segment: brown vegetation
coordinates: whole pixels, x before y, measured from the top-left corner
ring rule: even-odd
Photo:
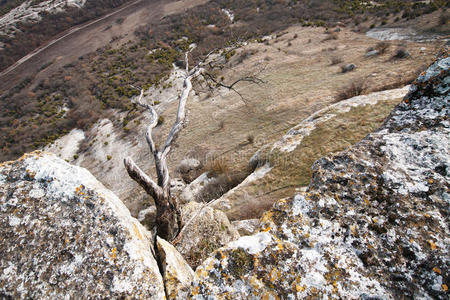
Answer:
[[[38,47],[44,44],[54,36],[72,27],[94,19],[106,14],[112,9],[117,7],[131,0],[100,0],[98,1],[87,1],[84,7],[80,9],[73,7],[68,7],[65,11],[56,14],[40,12],[41,21],[37,23],[19,23],[18,26],[19,31],[13,36],[0,36],[0,42],[5,44],[4,49],[0,51],[0,70],[4,70],[9,66]]]
[[[364,79],[360,79],[355,81],[345,88],[339,92],[336,98],[336,102],[354,97],[362,94],[366,91],[366,87]]]
[[[25,152],[44,146],[74,128],[87,129],[100,118],[106,117],[110,108],[129,112],[125,120],[113,120],[122,123],[124,130],[128,130],[127,123],[136,116],[137,108],[128,100],[138,92],[131,85],[144,88],[158,85],[166,78],[173,64],[181,59],[181,54],[190,43],[197,43],[197,47],[192,53],[191,60],[195,63],[204,55],[215,48],[222,48],[239,39],[259,38],[297,23],[303,24],[303,26],[332,25],[338,21],[347,20],[353,15],[364,13],[358,8],[351,10],[339,1],[316,1],[288,3],[276,2],[255,3],[241,0],[237,0],[230,3],[223,0],[215,0],[179,15],[170,16],[137,30],[137,40],[123,45],[117,49],[106,47],[82,57],[40,82],[34,82],[34,75],[28,77],[4,94],[0,103],[0,161],[16,158]],[[93,7],[87,6],[89,14],[77,10],[79,16],[72,18],[73,11],[69,10],[62,14],[44,16],[43,23],[23,25],[23,34],[3,41],[10,45],[8,52],[1,51],[0,64],[3,56],[5,66],[11,63],[5,61],[20,55],[14,49],[25,49],[24,54],[37,45],[36,39],[44,40],[65,26],[70,26],[92,18],[92,14],[101,14],[102,10],[94,7],[113,7],[123,3],[111,1],[90,3]],[[231,24],[228,18],[220,9],[225,6],[235,12],[235,24]],[[37,34],[42,25],[46,25],[50,33]],[[256,6],[261,10],[255,15]],[[234,26],[241,22],[246,26]],[[70,16],[73,21],[64,20]]]

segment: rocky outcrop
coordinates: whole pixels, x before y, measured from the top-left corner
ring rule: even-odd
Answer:
[[[0,298],[60,299],[65,298],[90,298],[94,299],[111,298],[138,298],[161,299],[165,296],[163,281],[153,252],[151,235],[137,220],[131,217],[129,211],[117,197],[100,183],[85,169],[71,165],[51,154],[36,152],[24,156],[17,161],[3,163],[0,167],[0,235],[2,239],[0,246]]]
[[[137,218],[139,222],[143,225],[150,231],[152,231],[156,225],[156,206],[150,206],[140,211]]]
[[[427,298],[448,299],[450,234],[449,227],[449,168],[450,156],[448,150],[450,138],[449,119],[450,59],[446,56],[435,63],[417,79],[402,103],[397,106],[379,130],[371,134],[358,144],[346,151],[320,159],[313,165],[313,178],[306,194],[280,200],[261,220],[260,232],[252,236],[245,236],[214,252],[196,271],[196,276],[190,292],[190,297],[198,299],[208,298],[255,299],[278,297],[283,299],[320,298],[363,299]]]
[[[240,237],[239,233],[236,230],[230,223],[225,213],[210,207],[203,207],[203,203],[191,202],[182,207],[182,216],[185,223],[186,224],[175,245],[176,249],[184,256],[191,266],[196,267],[213,251]],[[191,223],[190,221],[194,216],[195,218]]]
[[[238,231],[240,235],[250,235],[256,232],[258,228],[259,224],[259,219],[249,219],[245,220],[242,220],[234,221],[231,223],[234,228]]]
[[[170,243],[159,237],[157,237],[157,249],[166,291],[168,299],[186,299],[189,289],[189,287],[193,279],[194,273],[193,271],[181,255]]]

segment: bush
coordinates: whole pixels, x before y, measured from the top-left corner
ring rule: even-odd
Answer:
[[[248,172],[236,172],[238,171],[232,172],[228,171],[227,173],[223,173],[219,175],[212,180],[205,186],[203,188],[197,196],[196,201],[200,202],[204,202],[206,203],[212,200],[220,198],[224,194],[242,182],[249,174]]]
[[[398,49],[397,49],[393,57],[391,58],[396,59],[404,59],[410,57],[410,53],[404,48],[400,48]]]
[[[155,126],[159,126],[162,125],[164,121],[164,118],[161,114],[158,118],[157,125]]]
[[[107,155],[107,157],[106,157],[108,161],[112,159],[112,156],[111,155]]]
[[[248,143],[253,144],[254,142],[254,135],[248,135],[247,138]]]
[[[385,41],[381,41],[376,44],[375,49],[376,50],[380,53],[378,54],[382,54],[386,53],[386,52],[389,48],[390,47],[390,43],[389,43]]]
[[[442,12],[439,18],[439,23],[440,25],[444,25],[448,23],[449,18],[449,14],[445,12]]]
[[[337,40],[338,38],[338,34],[335,32],[331,32],[333,33],[329,33],[329,35],[321,41],[324,42],[330,40]]]
[[[354,97],[363,94],[366,90],[366,88],[364,80],[360,79],[355,81],[351,84],[338,93],[337,97],[335,98],[336,102]]]
[[[204,171],[207,172],[209,177],[216,177],[223,174],[227,174],[230,170],[229,166],[228,165],[224,160],[219,159],[215,159],[213,160],[208,162],[205,167]]]
[[[336,65],[342,62],[343,61],[342,58],[337,56],[333,56],[331,59],[331,65]]]

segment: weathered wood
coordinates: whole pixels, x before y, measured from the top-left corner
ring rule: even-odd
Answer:
[[[135,103],[148,110],[151,116],[151,120],[146,130],[146,140],[150,150],[153,155],[157,178],[157,182],[153,181],[149,176],[142,171],[130,157],[124,158],[124,164],[130,177],[134,180],[154,199],[157,210],[156,222],[157,226],[157,234],[164,239],[170,241],[174,240],[181,231],[183,224],[181,213],[176,200],[171,198],[170,191],[170,177],[167,162],[167,158],[171,150],[171,147],[176,140],[181,130],[184,126],[186,115],[186,104],[190,93],[192,89],[192,80],[199,76],[203,76],[207,81],[214,82],[215,85],[224,87],[234,91],[240,95],[234,88],[236,84],[242,81],[257,83],[263,82],[255,77],[245,77],[237,80],[229,85],[224,84],[219,81],[202,67],[208,59],[215,51],[212,51],[206,55],[204,59],[189,71],[189,60],[188,56],[189,52],[185,52],[185,76],[182,91],[179,100],[176,119],[161,149],[157,149],[152,134],[153,128],[157,127],[158,119],[158,115],[153,106],[143,102],[144,89],[140,89],[140,94]],[[192,218],[189,222],[193,222]]]

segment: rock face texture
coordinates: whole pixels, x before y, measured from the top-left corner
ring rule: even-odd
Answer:
[[[163,282],[152,249],[150,233],[135,219],[131,217],[127,208],[113,193],[106,189],[85,169],[71,165],[53,155],[35,152],[24,156],[19,160],[0,164],[0,298],[59,299],[65,298],[78,299],[128,298],[161,299],[165,296]]]
[[[186,299],[189,289],[189,287],[193,279],[194,273],[193,271],[181,255],[170,243],[161,238],[157,237],[157,248],[159,260],[161,265],[167,296],[170,299]]]
[[[190,293],[190,298],[268,299],[272,296],[284,299],[320,298],[349,299],[372,299],[425,298],[448,299],[450,252],[449,209],[450,196],[449,192],[450,136],[449,122],[450,58],[444,56],[417,79],[404,101],[397,106],[379,130],[348,150],[319,160],[313,167],[313,178],[306,194],[280,200],[262,219],[259,233],[241,238],[216,251],[198,268]]]
[[[182,215],[185,225],[180,239],[175,246],[178,250],[194,268],[198,265],[213,251],[240,237],[239,233],[230,223],[225,213],[207,206],[203,208],[203,204],[195,202],[191,202],[182,207]],[[189,223],[189,220],[195,216],[195,220]]]

